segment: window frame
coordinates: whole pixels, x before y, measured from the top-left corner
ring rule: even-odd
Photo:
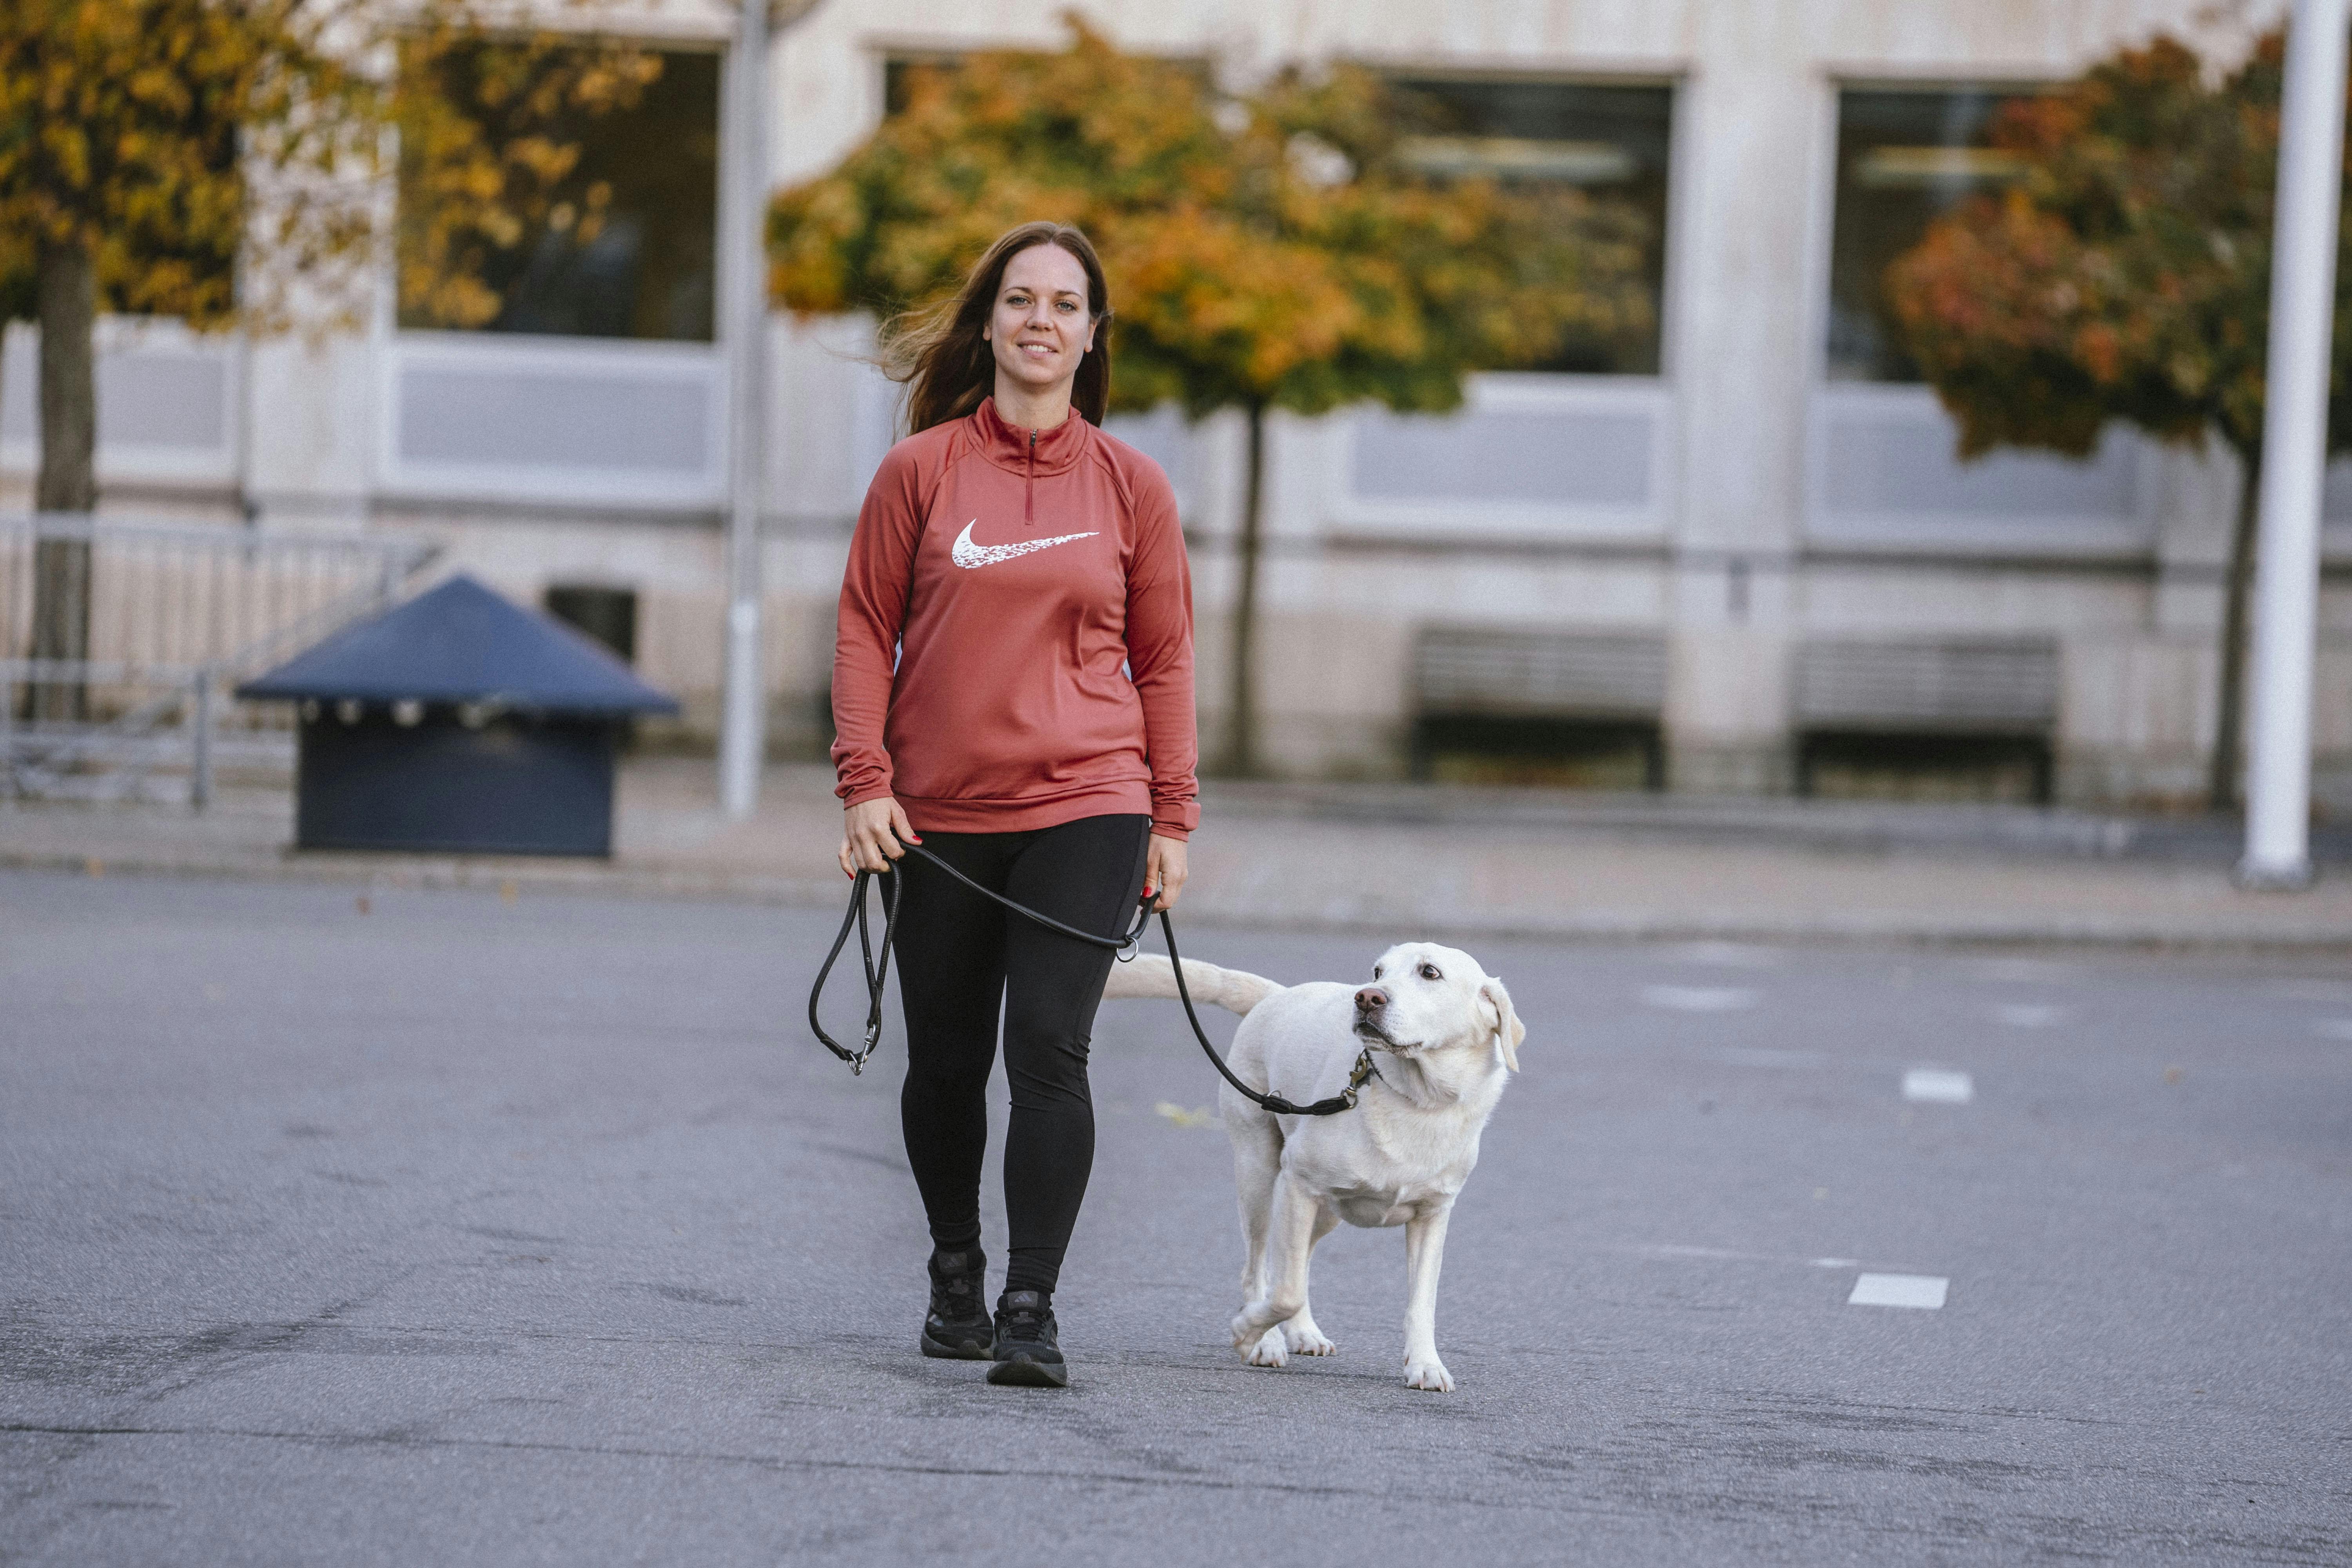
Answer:
[[[572,28],[525,29],[509,26],[485,27],[479,40],[488,46],[523,42],[550,31],[562,35],[562,47],[582,48],[619,46],[661,55],[691,56],[710,59],[716,65],[712,104],[714,144],[710,236],[711,328],[705,338],[646,337],[502,331],[488,327],[403,326],[399,289],[399,224],[401,176],[396,144],[392,170],[385,177],[392,226],[385,247],[370,334],[381,342],[404,338],[608,345],[633,343],[727,352],[724,234],[729,191],[730,120],[736,68],[731,37],[656,28]]]
[[[1352,63],[1389,82],[1424,81],[1663,90],[1666,94],[1664,188],[1657,245],[1655,370],[1633,372],[1592,372],[1557,370],[1520,370],[1476,374],[1574,377],[1601,382],[1654,382],[1669,386],[1674,384],[1678,358],[1677,331],[1686,284],[1680,276],[1693,195],[1690,72],[1677,68],[1585,70],[1568,66],[1532,68],[1509,65],[1476,66],[1449,60],[1425,61],[1409,57],[1357,57]]]

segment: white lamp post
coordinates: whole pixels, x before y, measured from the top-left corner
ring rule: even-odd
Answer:
[[[2245,886],[2294,889],[2307,885],[2312,709],[2319,556],[2319,511],[2326,443],[2345,114],[2347,21],[2352,19],[2352,0],[2294,0],[2288,31],[2277,189],[2256,587],[2245,845],[2239,877]]]
[[[747,817],[756,805],[764,752],[765,692],[762,627],[760,521],[764,485],[764,344],[768,312],[764,231],[769,188],[768,165],[769,55],[772,37],[813,8],[817,0],[740,4],[737,32],[728,66],[719,273],[724,292],[724,331],[730,373],[730,477],[727,546],[728,598],[719,758],[719,791],[722,808],[730,817]]]

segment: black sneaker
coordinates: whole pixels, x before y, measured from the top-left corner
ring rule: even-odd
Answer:
[[[931,1286],[929,1309],[920,1335],[920,1350],[925,1356],[948,1359],[991,1360],[995,1329],[984,1304],[985,1253],[975,1246],[961,1252],[934,1251],[929,1265]]]
[[[1067,1368],[1057,1341],[1057,1326],[1050,1306],[1050,1293],[1024,1289],[1001,1295],[994,1319],[994,1363],[986,1377],[992,1384],[1033,1387],[1067,1387]]]

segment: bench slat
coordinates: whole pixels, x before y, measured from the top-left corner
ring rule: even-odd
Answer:
[[[1427,627],[1420,635],[1413,665],[1416,707],[1423,713],[1655,719],[1664,708],[1666,685],[1666,646],[1664,637],[1639,635],[1545,633],[1484,628]]]
[[[2040,733],[2054,727],[2059,710],[2059,652],[2054,638],[1921,641],[1844,641],[1808,643],[1799,649],[1794,698],[1797,723],[1803,728],[1908,729]]]

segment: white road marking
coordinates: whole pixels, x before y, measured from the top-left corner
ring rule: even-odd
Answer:
[[[1984,979],[2008,983],[2050,983],[2070,977],[2071,966],[2050,961],[2026,958],[2007,958],[1985,961],[1977,971]]]
[[[1841,1258],[1819,1258],[1808,1260],[1811,1267],[1824,1268],[1846,1268],[1857,1267],[1859,1260]]]
[[[1944,1307],[1948,1285],[1948,1278],[1898,1274],[1865,1273],[1859,1275],[1846,1304],[1936,1310]]]
[[[2056,1006],[2034,1004],[2004,1004],[1994,1008],[1994,1016],[2000,1023],[2012,1027],[2030,1028],[2047,1027],[2058,1023],[2063,1016],[2063,1010]]]
[[[1972,1075],[1965,1072],[1933,1068],[1912,1068],[1905,1073],[1902,1082],[1902,1097],[1907,1101],[1926,1103],[1967,1104],[1973,1100]]]
[[[1779,962],[1778,955],[1768,950],[1735,943],[1717,942],[1704,942],[1682,945],[1673,951],[1673,955],[1685,962],[1735,968],[1759,969],[1774,967]]]
[[[2322,1037],[2336,1040],[2352,1041],[2352,1018],[2336,1018],[2317,1021],[2314,1026],[2314,1032]]]
[[[1753,1006],[1760,999],[1758,992],[1745,988],[1653,985],[1643,989],[1642,999],[1646,1005],[1670,1010],[1700,1013],[1737,1011]]]

